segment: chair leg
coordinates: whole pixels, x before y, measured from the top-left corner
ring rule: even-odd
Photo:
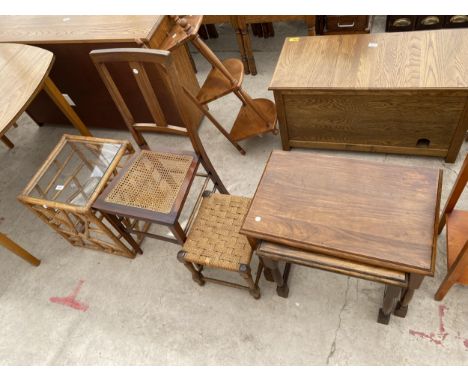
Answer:
[[[434,296],[435,301],[440,301],[443,299],[450,289],[455,283],[455,281],[450,277],[449,273],[444,279],[439,287],[439,288]]]
[[[250,266],[245,264],[241,264],[239,268],[239,272],[246,282],[249,288],[249,292],[251,296],[252,296],[256,299],[258,299],[261,297],[260,290],[258,286],[253,280],[250,268]]]
[[[185,267],[189,270],[192,275],[192,277],[193,281],[194,281],[201,286],[205,285],[205,281],[201,272],[202,271],[197,271],[192,263],[185,260],[186,252],[182,251],[179,251],[177,255],[177,259],[184,264]]]

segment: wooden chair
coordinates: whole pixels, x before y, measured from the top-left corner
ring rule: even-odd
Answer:
[[[438,290],[435,295],[435,299],[439,301],[443,299],[451,287],[456,284],[468,285],[468,211],[458,210],[454,209],[468,181],[468,155],[467,155],[449,197],[440,219],[439,228],[439,235],[446,225],[447,255],[447,273]]]
[[[166,49],[170,51],[183,44],[190,41],[211,64],[212,68],[196,97],[188,92],[187,95],[229,141],[244,155],[245,151],[239,146],[237,142],[253,136],[269,132],[278,133],[276,126],[277,118],[276,108],[272,101],[264,98],[252,99],[241,87],[244,74],[244,66],[241,60],[233,58],[221,61],[202,40],[198,33],[202,20],[202,16],[191,16],[184,18],[172,16],[176,23],[166,39],[161,45],[161,49]],[[229,134],[211,114],[206,107],[209,103],[233,92],[243,103]]]
[[[158,93],[164,94],[167,102],[187,96],[188,92],[179,82],[176,70],[170,52],[148,49],[131,48],[127,49],[109,49],[92,51],[90,55],[136,142],[142,149],[113,180],[94,203],[93,207],[101,211],[117,226],[120,222],[128,232],[139,235],[146,235],[159,239],[181,244],[185,241],[186,234],[178,222],[179,217],[200,163],[206,172],[204,184],[199,199],[211,179],[215,189],[227,194],[227,190],[219,177],[206,153],[198,134],[198,129],[191,124],[186,110],[177,105],[181,104],[173,102],[182,119],[181,124],[187,127],[187,132],[195,152],[183,152],[167,149],[149,152],[149,146],[139,130],[134,127],[146,124],[136,122],[124,97],[120,92],[107,67],[112,64],[120,64],[126,66],[134,75],[144,100],[155,120],[155,125],[163,123],[167,120],[165,111],[160,105],[154,88],[149,78],[149,69],[161,79],[160,83],[165,84],[165,88],[158,87]],[[167,226],[175,238],[147,233],[147,226],[142,230],[136,230],[135,221],[142,221]]]
[[[20,257],[34,266],[39,266],[41,262],[40,260],[33,256],[28,252],[4,234],[0,232],[0,246],[4,247],[19,257]]]

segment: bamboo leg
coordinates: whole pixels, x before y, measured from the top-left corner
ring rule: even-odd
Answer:
[[[93,136],[63,96],[52,80],[48,76],[44,83],[44,90],[64,114],[75,128],[78,129],[81,135],[88,136]]]
[[[0,245],[1,245],[9,250],[16,255],[22,258],[34,266],[38,266],[41,262],[40,260],[33,256],[28,252],[13,241],[6,236],[5,234],[1,233],[0,234]]]
[[[9,148],[11,149],[14,148],[14,145],[5,135],[1,137],[1,141]]]

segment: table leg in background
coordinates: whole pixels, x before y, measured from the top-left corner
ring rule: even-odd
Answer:
[[[402,287],[391,285],[386,285],[382,307],[379,311],[378,318],[379,323],[387,325],[389,322],[391,315],[395,308],[397,300],[400,296]]]
[[[6,136],[2,136],[1,139],[1,140],[7,147],[11,149],[12,147],[13,149],[14,145]]]
[[[33,256],[17,244],[6,236],[5,234],[0,233],[0,245],[6,248],[18,256],[22,258],[26,261],[35,266],[40,266],[38,265],[42,262],[40,260]]]
[[[44,90],[64,114],[76,129],[84,136],[93,136],[88,129],[81,120],[59,90],[51,79],[47,77],[44,82]]]

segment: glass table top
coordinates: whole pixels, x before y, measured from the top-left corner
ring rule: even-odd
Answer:
[[[54,156],[46,169],[33,186],[27,196],[29,196],[48,201],[58,202],[81,207],[87,204],[121,148],[121,144],[110,143],[75,141],[71,139],[67,139],[59,152]]]

